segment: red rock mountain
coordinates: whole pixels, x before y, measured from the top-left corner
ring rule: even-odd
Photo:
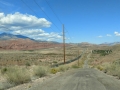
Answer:
[[[45,48],[56,47],[61,47],[62,45],[63,44],[48,42],[38,42],[28,39],[17,39],[15,40],[1,40],[0,43],[0,50],[32,50]]]

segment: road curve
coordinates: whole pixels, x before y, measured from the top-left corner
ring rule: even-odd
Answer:
[[[107,75],[104,73],[102,73],[102,72],[95,69],[89,68],[84,68],[82,69],[77,69],[71,70],[61,74],[62,75],[56,76],[58,77],[51,78],[47,80],[42,83],[38,83],[38,84],[28,89],[29,90],[120,90],[120,81],[111,76]]]

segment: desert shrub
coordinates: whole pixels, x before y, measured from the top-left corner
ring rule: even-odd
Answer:
[[[108,74],[110,74],[114,76],[118,75],[117,74],[116,70],[116,66],[117,65],[113,64],[109,66],[108,69]]]
[[[101,57],[102,56],[108,55],[105,53],[100,53]]]
[[[70,67],[68,66],[63,65],[59,67],[58,66],[58,71],[61,72],[65,72],[65,71],[70,69]]]
[[[25,83],[31,81],[31,80],[30,76],[27,70],[23,68],[9,68],[7,72],[6,73],[7,81],[10,83],[14,83],[16,85]]]
[[[107,67],[106,69],[105,67],[103,70],[104,73],[107,73],[108,71]]]
[[[70,69],[70,66],[65,66],[65,69],[68,70]]]
[[[118,69],[117,75],[120,80],[120,66]]]
[[[67,69],[66,68],[65,66],[61,66],[58,68],[58,71],[62,72],[61,71],[63,72]]]
[[[111,75],[115,76],[119,76],[120,74],[120,65],[118,64],[112,63],[107,67],[105,68],[106,72]]]
[[[2,74],[6,73],[8,69],[5,67],[1,69],[1,74]]]
[[[103,71],[104,70],[103,67],[99,66],[97,66],[97,69],[100,69],[98,70]]]
[[[55,74],[59,71],[58,70],[54,68],[53,67],[50,71],[50,73]]]
[[[79,68],[79,66],[75,64],[71,66],[73,67],[71,68]]]
[[[47,69],[46,71],[45,67],[39,66],[35,68],[34,71],[34,75],[39,77],[43,77],[47,75]]]
[[[53,63],[57,63],[57,61],[53,61]]]
[[[27,66],[31,66],[30,62],[26,62],[25,66],[26,65]]]

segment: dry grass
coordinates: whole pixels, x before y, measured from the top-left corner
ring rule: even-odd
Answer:
[[[40,78],[46,76],[47,75],[47,71],[48,71],[46,67],[42,66],[37,66],[34,70],[34,75],[40,77]]]
[[[63,66],[59,66],[58,69],[59,72],[64,72],[70,69],[70,66],[66,65],[61,65]]]
[[[113,62],[110,64],[108,65],[110,66],[105,67],[105,72],[109,74],[114,76],[118,76],[120,80],[120,59],[118,60],[117,60]]]
[[[1,51],[0,54],[0,66],[15,65],[20,65],[20,66],[24,65],[28,66],[33,65],[49,65],[49,66],[53,64],[54,63],[58,63],[63,62],[63,52],[62,48],[56,48],[52,49],[47,49],[39,50],[35,50],[29,51],[31,50],[25,51]],[[66,49],[66,61],[69,60],[74,59],[78,54],[78,48],[69,47],[67,48]]]
[[[92,54],[89,61],[89,65],[91,65],[91,66],[100,70],[108,74],[119,77],[120,79],[120,56],[119,58],[120,54],[120,45],[114,45],[116,46],[104,47],[104,49],[111,49],[113,52],[108,55],[104,56],[100,56],[99,54]],[[102,50],[102,47],[101,48]]]
[[[14,67],[9,67],[6,73],[6,77],[8,82],[10,83],[14,83],[16,85],[26,83],[30,81],[31,81],[31,79],[28,71],[24,68],[18,68],[16,67],[12,68]]]
[[[80,59],[78,60],[80,61],[76,61],[76,66],[79,66],[77,67],[82,68],[84,64],[85,60],[87,60],[89,58],[87,57],[89,53],[84,53]],[[73,67],[74,67],[74,66],[73,65]]]
[[[0,69],[1,73],[7,80],[10,84],[12,84],[16,85],[26,83],[30,81],[36,79],[36,75],[38,77],[43,77],[47,75],[48,73],[55,74],[58,72],[64,72],[68,70],[72,67],[73,63],[72,65],[63,65],[59,67],[55,68],[48,67],[55,63],[58,63],[63,62],[63,50],[60,48],[53,49],[45,49],[41,50],[23,51],[4,51],[0,52]],[[78,52],[79,48],[73,47],[67,47],[66,50],[66,61],[69,60],[76,58],[78,56]],[[5,87],[0,87],[1,88],[5,88],[10,87],[10,85],[6,86],[7,85],[2,85]],[[82,63],[80,60],[80,67],[83,63],[83,60]],[[81,51],[80,54],[82,51],[81,49]],[[46,68],[47,67],[49,68]]]

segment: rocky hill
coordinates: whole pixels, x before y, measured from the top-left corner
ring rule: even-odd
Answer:
[[[15,35],[8,33],[1,33],[0,36],[0,40],[9,40],[22,39],[28,39],[35,40],[33,39],[32,39],[26,36],[20,35]]]
[[[19,35],[15,35],[7,33],[4,33],[0,34],[0,50],[31,50],[35,49],[33,50],[38,49],[46,48],[55,47],[61,47],[62,45],[62,44],[54,42],[39,41],[35,41],[35,40],[25,36]]]
[[[1,40],[0,43],[0,50],[32,50],[46,48],[57,47],[61,47],[62,45],[63,44],[56,43],[42,42],[38,42],[28,39],[18,39],[14,40]]]

